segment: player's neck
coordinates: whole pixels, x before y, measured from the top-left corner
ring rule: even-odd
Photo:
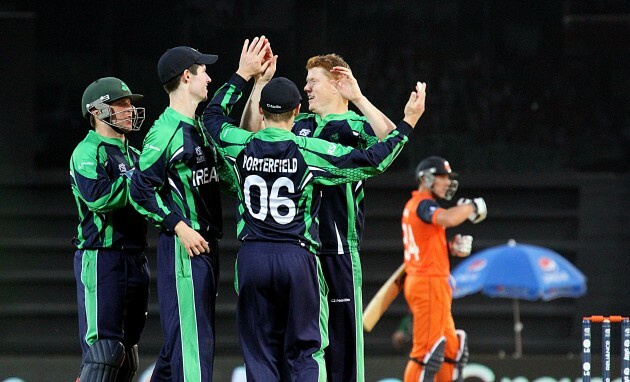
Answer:
[[[292,130],[293,121],[289,122],[271,122],[267,123],[265,120],[264,128],[272,127],[288,131]]]
[[[104,137],[109,138],[117,138],[123,141],[124,143],[125,139],[125,135],[117,132],[113,130],[110,126],[104,123],[97,123],[96,127],[95,128],[95,132]]]
[[[195,113],[200,101],[193,97],[188,93],[179,89],[169,94],[170,103],[169,107],[181,114],[192,119],[196,118],[195,117]]]
[[[316,112],[321,118],[325,118],[327,115],[334,114],[342,114],[348,112],[348,103],[340,101],[341,102],[333,102],[327,105],[326,105]]]

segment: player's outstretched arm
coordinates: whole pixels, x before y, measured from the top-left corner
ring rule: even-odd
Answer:
[[[240,125],[243,129],[253,132],[259,131],[263,126],[262,116],[258,110],[262,89],[273,77],[275,73],[277,65],[277,60],[278,56],[274,55],[269,44],[268,44],[266,53],[264,59],[269,61],[269,64],[265,70],[255,77],[255,82],[246,104],[241,118]]]

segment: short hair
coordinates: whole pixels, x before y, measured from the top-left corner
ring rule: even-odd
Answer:
[[[340,56],[334,53],[329,54],[314,56],[308,59],[306,66],[307,71],[314,68],[320,67],[324,69],[329,73],[332,68],[336,66],[343,67],[350,69],[350,67],[344,59]],[[333,77],[337,77],[334,74]]]
[[[293,113],[294,109],[291,110],[284,113],[272,113],[265,110],[263,110],[263,115],[264,119],[273,122],[285,122],[289,120],[293,117]]]
[[[164,90],[169,94],[175,91],[179,86],[182,72],[178,75],[163,85]],[[196,75],[197,71],[200,66],[199,64],[193,64],[186,70],[189,70],[192,74]]]

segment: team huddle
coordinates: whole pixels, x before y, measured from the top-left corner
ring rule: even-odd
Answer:
[[[182,45],[168,50],[158,59],[158,77],[169,98],[169,105],[146,134],[141,152],[130,146],[125,135],[141,127],[145,111],[134,103],[142,98],[118,78],[104,77],[90,84],[83,93],[82,112],[93,128],[73,152],[70,162],[71,184],[79,214],[74,267],[77,289],[82,362],[77,382],[132,381],[138,366],[138,345],[147,317],[150,275],[146,255],[147,221],[159,228],[157,267],[158,302],[164,341],[150,381],[212,381],[215,352],[215,303],[219,279],[219,243],[223,233],[221,193],[237,198],[237,236],[241,242],[236,261],[235,287],[238,295],[236,318],[247,381],[365,381],[362,318],[362,279],[359,253],[365,213],[363,181],[386,170],[400,153],[424,110],[426,84],[417,82],[403,110],[404,118],[396,125],[364,96],[347,63],[335,53],[310,58],[307,64],[306,91],[310,113],[299,113],[303,97],[294,82],[284,77],[274,77],[278,59],[264,35],[244,42],[236,72],[218,89],[199,118],[195,113],[199,103],[209,100],[207,67],[219,58]],[[485,203],[480,198],[458,202],[461,215],[485,218]],[[251,79],[254,84],[239,122],[231,113]],[[461,337],[448,338],[440,356],[449,363],[449,346],[460,349]],[[472,237],[460,236],[456,244],[460,256],[470,252]],[[417,360],[418,375],[429,367],[414,343],[411,358]],[[426,211],[420,218],[446,215],[437,207]],[[414,309],[414,330],[422,330]],[[350,101],[363,115],[349,110]],[[423,379],[408,379],[432,381],[434,372]]]

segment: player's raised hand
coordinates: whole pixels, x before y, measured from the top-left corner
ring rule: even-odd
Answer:
[[[415,91],[411,92],[409,99],[404,109],[404,121],[408,123],[414,128],[417,122],[425,111],[426,83],[421,82],[417,81]]]
[[[363,97],[361,90],[356,79],[353,75],[352,71],[348,68],[336,66],[329,71],[338,77],[336,80],[331,80],[331,84],[339,91],[340,95],[351,102],[356,103]]]
[[[269,50],[267,49],[269,42],[264,35],[263,36],[254,38],[250,43],[249,39],[245,39],[242,49],[237,73],[246,80],[248,80],[257,75],[259,75],[265,71],[270,64],[270,59],[265,59],[269,54]]]
[[[263,59],[266,62],[268,62],[266,69],[262,72],[255,76],[257,82],[262,84],[270,81],[273,77],[276,71],[277,63],[278,56],[274,54],[269,43],[267,46],[267,51]]]

